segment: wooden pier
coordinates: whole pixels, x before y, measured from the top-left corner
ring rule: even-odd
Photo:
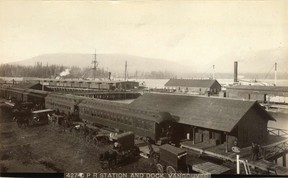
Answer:
[[[247,165],[254,169],[259,169],[268,173],[280,175],[288,175],[288,168],[286,168],[286,155],[288,151],[288,138],[283,138],[276,142],[268,144],[262,147],[263,151],[263,157],[255,162],[251,160],[252,155],[251,151],[251,147],[242,148],[239,154],[241,160],[247,160]],[[193,144],[193,141],[185,141],[181,143],[181,147],[190,150],[192,150],[200,155],[204,155],[222,160],[228,160],[236,164],[236,153],[230,152],[226,152],[225,144],[218,145],[216,146],[212,146],[208,144],[203,143],[199,144]],[[280,166],[272,161],[281,157],[283,158],[283,166]]]
[[[85,97],[101,99],[110,100],[119,100],[134,99],[138,98],[141,94],[139,92],[131,91],[124,91],[118,90],[120,91],[111,90],[84,88],[63,87],[61,87],[49,86],[49,88],[56,92],[67,94],[71,94],[79,96],[83,96]]]

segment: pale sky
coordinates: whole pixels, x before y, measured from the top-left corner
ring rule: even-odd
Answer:
[[[288,47],[288,1],[273,0],[268,1],[168,1],[78,1],[10,1],[0,0],[0,63],[21,60],[45,53],[94,53],[95,48],[100,53],[121,53],[147,57],[166,59],[166,60],[187,62],[187,65],[194,64],[200,61],[205,62],[214,61],[228,54],[237,57],[246,52],[276,49],[281,53]]]

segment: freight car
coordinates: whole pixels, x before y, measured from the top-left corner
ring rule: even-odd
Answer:
[[[1,86],[0,89],[0,98],[3,98],[8,99],[7,96],[7,89],[10,87],[6,86]]]
[[[11,87],[10,87],[6,89],[6,94],[9,100],[18,101],[18,102],[22,102],[24,101],[24,97],[23,97],[25,90],[26,89]]]
[[[38,90],[33,89],[29,89],[25,91],[23,95],[23,101],[26,102],[31,102],[36,105],[36,104],[38,105],[42,105],[44,106],[45,101],[45,97],[51,92]]]
[[[0,89],[1,93],[1,97],[4,98],[11,100],[12,102],[16,102],[20,103],[25,102],[30,102],[34,104],[34,105],[38,104],[39,105],[44,105],[45,101],[45,97],[51,92],[38,90],[32,89],[26,89],[14,87],[4,87]]]

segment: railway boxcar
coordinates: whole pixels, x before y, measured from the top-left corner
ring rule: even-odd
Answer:
[[[45,103],[45,97],[51,92],[45,91],[31,89],[29,89],[25,91],[24,97],[24,101],[26,100],[28,102],[32,102],[33,104],[37,104],[44,105]]]
[[[4,98],[7,99],[8,98],[7,95],[7,89],[10,87],[6,86],[1,86],[0,89],[0,98]]]
[[[25,91],[26,90],[22,88],[10,87],[11,88],[7,88],[7,95],[8,99],[11,99],[15,101],[22,102],[24,101],[24,95],[23,95]]]
[[[163,135],[163,131],[167,131],[169,125],[173,125],[169,123],[174,122],[173,118],[164,114],[150,113],[138,110],[133,110],[129,108],[124,104],[114,103],[113,102],[96,99],[87,99],[82,101],[79,105],[79,116],[81,119],[89,122],[95,124],[110,128],[117,128],[120,132],[129,131],[133,131],[136,135],[144,137],[148,137],[155,141],[159,140]]]
[[[55,110],[59,109],[59,110],[64,112],[64,113],[68,114],[68,112],[76,114],[80,110],[78,109],[78,105],[83,99],[83,97],[81,97],[69,94],[61,94],[49,93],[45,99],[45,108],[47,108]]]

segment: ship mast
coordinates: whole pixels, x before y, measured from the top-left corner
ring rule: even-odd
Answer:
[[[213,65],[213,81],[215,78],[215,65]]]
[[[126,82],[127,78],[127,61],[125,61],[125,72],[124,79]]]
[[[274,80],[274,84],[276,87],[277,81],[277,62],[275,62],[275,66],[274,64],[275,68]]]

